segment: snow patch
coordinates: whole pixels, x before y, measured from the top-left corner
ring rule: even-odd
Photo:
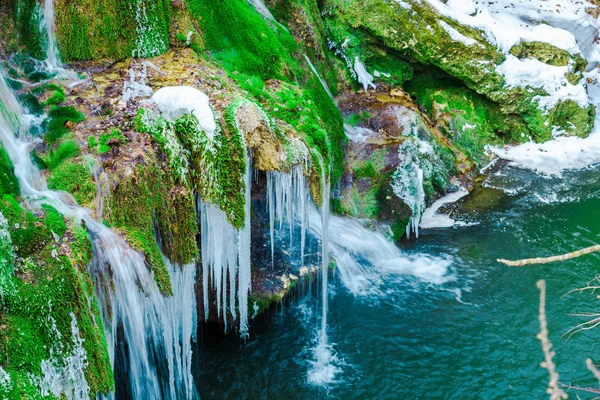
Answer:
[[[155,102],[166,119],[173,121],[186,114],[192,114],[198,119],[198,129],[205,132],[212,141],[217,127],[212,109],[209,104],[209,99],[207,95],[200,91],[192,87],[186,86],[177,86],[175,87],[165,87],[160,89],[152,96],[151,100]]]
[[[451,38],[452,40],[463,43],[466,46],[478,45],[483,46],[477,42],[477,41],[464,35],[443,20],[438,21],[438,23],[446,32]]]
[[[426,209],[422,217],[419,225],[421,229],[441,228],[452,227],[455,225],[455,221],[447,215],[439,214],[438,211],[444,205],[454,203],[468,194],[467,190],[462,188],[458,191],[447,195],[439,199]]]
[[[506,87],[510,88],[519,87],[529,87],[542,89],[550,95],[548,96],[537,96],[533,99],[538,101],[541,107],[548,109],[554,107],[559,101],[572,100],[582,107],[587,107],[589,104],[589,99],[585,88],[582,84],[574,85],[570,84],[565,75],[570,72],[570,66],[552,66],[535,59],[520,59],[512,55],[508,55],[503,63],[496,67],[496,72],[504,76]]]

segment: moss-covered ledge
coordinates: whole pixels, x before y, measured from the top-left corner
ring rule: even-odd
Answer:
[[[539,141],[551,139],[553,130],[557,128],[570,135],[586,136],[590,131],[594,116],[593,107],[569,106],[571,123],[565,123],[564,106],[553,105],[547,110],[534,100],[538,96],[545,97],[549,95],[540,88],[506,86],[504,76],[497,71],[496,67],[504,62],[505,56],[487,41],[481,32],[469,27],[460,25],[453,20],[437,13],[428,3],[409,0],[403,6],[394,1],[382,0],[349,1],[326,0],[324,8],[331,39],[341,53],[359,56],[369,52],[362,49],[363,44],[352,40],[356,32],[366,32],[379,41],[380,45],[400,52],[406,57],[422,65],[433,65],[463,82],[467,86],[498,104],[504,114],[520,114],[526,120],[527,134]],[[539,54],[543,62],[561,62],[561,58],[569,57],[568,63],[569,73],[564,77],[573,81],[581,70],[581,57],[577,55],[571,56],[550,45],[540,46],[531,43],[526,50],[522,49],[528,56]],[[471,42],[454,40],[446,29],[454,29]]]

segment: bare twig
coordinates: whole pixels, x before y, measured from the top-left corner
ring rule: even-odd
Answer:
[[[567,336],[567,340],[571,338],[571,336],[575,334],[583,331],[592,329],[600,325],[600,316],[589,321],[584,322],[580,324],[579,324],[565,332],[561,337]]]
[[[540,303],[539,310],[540,332],[536,337],[540,340],[545,357],[545,359],[541,364],[542,367],[548,370],[550,377],[547,393],[550,394],[550,400],[568,399],[568,395],[559,386],[559,376],[552,358],[555,354],[552,350],[552,344],[549,339],[548,334],[546,313],[545,309],[546,293],[546,284],[544,280],[539,280],[536,285],[540,290]]]
[[[559,382],[560,386],[565,388],[569,390],[572,389],[596,394],[600,394],[600,390],[592,388],[583,387],[575,386],[564,384]]]
[[[498,262],[503,263],[509,266],[522,266],[534,264],[544,264],[553,262],[562,261],[578,257],[595,252],[600,251],[600,245],[595,245],[569,253],[561,255],[542,258],[541,257],[535,258],[518,260],[514,261],[502,259],[497,259]]]
[[[592,372],[592,373],[599,382],[600,384],[600,372],[597,367],[593,364],[593,361],[589,358],[587,358],[586,361],[586,365],[589,371]]]

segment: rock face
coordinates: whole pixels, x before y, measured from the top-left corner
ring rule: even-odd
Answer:
[[[376,219],[390,225],[395,239],[400,239],[406,230],[414,229],[427,202],[444,193],[451,187],[450,180],[453,174],[467,177],[473,166],[472,162],[442,134],[420,110],[415,102],[403,90],[380,87],[377,91],[341,94],[337,100],[347,122],[346,131],[350,140],[346,153],[344,175],[341,184],[340,199],[336,203],[340,212],[360,218]]]
[[[407,80],[420,73],[414,63],[438,68],[496,104],[506,119],[513,121],[506,128],[520,126],[520,132],[537,140],[548,140],[557,129],[571,135],[585,136],[590,132],[596,110],[588,103],[582,73],[586,63],[575,43],[567,51],[552,44],[525,40],[520,44],[520,36],[508,43],[492,28],[497,25],[510,29],[512,25],[504,25],[504,20],[495,22],[493,15],[486,19],[473,8],[472,15],[438,0],[424,1],[389,1],[385,0],[347,1],[329,0],[324,7],[332,16],[328,21],[332,35],[332,43],[349,64],[359,60],[372,68],[389,73],[398,80]],[[549,35],[567,36],[574,43],[576,41],[568,32],[533,21],[529,23],[550,31],[546,35],[538,34],[545,41]],[[387,55],[401,59],[395,67]],[[509,38],[516,33],[504,31],[500,32]],[[382,56],[388,58],[387,64],[381,61]]]

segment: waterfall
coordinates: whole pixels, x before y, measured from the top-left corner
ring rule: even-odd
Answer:
[[[240,319],[240,335],[245,338],[248,334],[248,296],[251,290],[251,266],[250,251],[251,223],[250,219],[252,171],[251,158],[247,156],[245,180],[245,221],[244,228],[238,230],[228,222],[227,216],[218,206],[203,202],[200,198],[197,204],[200,223],[203,281],[204,319],[208,319],[209,313],[209,286],[216,290],[217,311],[218,317],[222,316],[227,332],[228,315],[227,311],[229,305],[229,313],[233,320],[237,320],[236,305],[236,296]],[[236,291],[236,277],[238,286]]]
[[[323,229],[321,234],[322,248],[322,252],[321,256],[322,260],[322,314],[321,339],[322,341],[327,342],[327,322],[328,300],[327,292],[328,282],[329,260],[329,248],[328,244],[329,238],[329,225],[330,203],[330,185],[323,171],[322,178],[322,198],[323,196],[321,212]]]
[[[252,174],[252,158],[248,155],[246,164],[245,185],[245,217],[244,228],[239,231],[238,243],[239,247],[239,255],[238,300],[240,316],[240,333],[242,337],[248,337],[248,296],[251,291],[251,196]]]
[[[4,77],[0,71],[0,139],[15,166],[15,172],[21,184],[22,195],[32,207],[39,207],[44,203],[52,206],[65,216],[75,221],[83,221],[91,237],[94,257],[89,269],[94,279],[101,310],[109,353],[114,366],[117,343],[117,328],[121,327],[127,346],[128,370],[133,398],[161,399],[161,387],[153,360],[166,352],[170,354],[165,361],[171,376],[169,384],[170,388],[183,386],[190,388],[190,356],[187,343],[192,339],[193,335],[188,328],[176,335],[165,332],[173,325],[173,318],[177,319],[178,327],[193,325],[194,318],[187,311],[174,316],[168,304],[177,300],[163,298],[142,256],[130,248],[124,240],[102,224],[92,218],[90,210],[78,206],[72,197],[67,193],[48,190],[40,171],[34,166],[29,155],[29,150],[35,140],[28,132],[28,124],[35,120],[26,114],[7,85]],[[193,295],[193,287],[185,287],[189,295]],[[179,382],[180,376],[185,382]]]
[[[55,28],[55,17],[53,0],[45,0],[44,7],[44,17],[42,20],[42,30],[46,30],[47,36],[46,65],[49,72],[56,72],[63,69],[62,63],[60,59],[56,41]]]
[[[78,81],[79,77],[77,73],[71,70],[65,68],[61,60],[57,44],[55,23],[54,0],[45,0],[44,4],[43,15],[40,19],[40,32],[45,32],[47,40],[46,49],[46,59],[37,67],[44,71],[54,75],[60,79],[69,79],[73,81]]]
[[[385,282],[395,279],[414,279],[425,284],[440,285],[453,280],[454,276],[450,273],[451,259],[447,257],[439,257],[420,254],[408,254],[404,252],[380,232],[374,231],[365,227],[364,222],[357,219],[332,215],[329,219],[329,225],[328,246],[330,255],[335,261],[337,273],[343,285],[356,296],[377,296],[385,294],[380,288]],[[317,235],[321,237],[323,231],[322,217],[314,205],[308,209],[310,229]]]
[[[249,0],[249,3],[255,8],[258,13],[262,15],[265,19],[273,21],[275,21],[274,17],[262,0]]]
[[[315,75],[319,80],[324,89],[329,96],[334,102],[335,104],[335,100],[333,95],[327,83],[324,79],[319,73],[315,66],[313,64],[310,59],[307,55],[304,55],[305,58],[311,69]]]

